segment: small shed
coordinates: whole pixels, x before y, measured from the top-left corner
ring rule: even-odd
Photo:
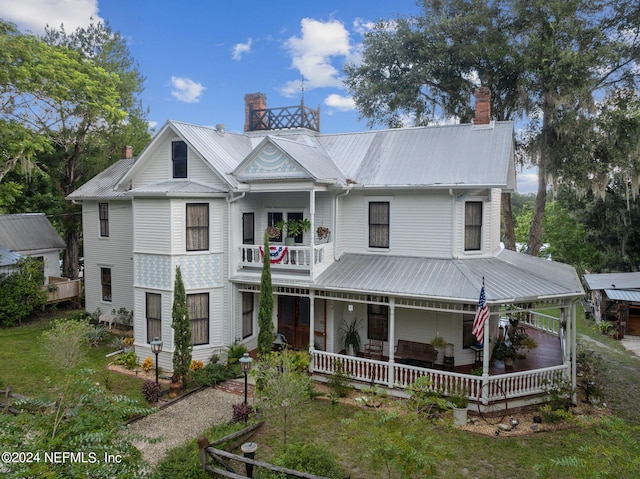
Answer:
[[[0,246],[6,250],[24,256],[36,257],[43,261],[44,278],[60,276],[60,253],[67,246],[48,219],[43,213],[30,213],[28,214],[18,214],[0,215]]]
[[[0,246],[0,275],[5,275],[13,273],[15,270],[15,264],[23,257],[20,254],[9,250],[6,248]]]
[[[621,339],[625,334],[632,335],[640,335],[640,271],[630,273],[619,273],[585,274],[584,279],[589,291],[589,300],[591,304],[593,316],[596,321],[616,321],[618,326],[618,335]]]

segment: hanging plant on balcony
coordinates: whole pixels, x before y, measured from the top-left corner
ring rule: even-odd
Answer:
[[[270,239],[274,239],[280,237],[281,233],[281,231],[278,227],[274,226],[269,226],[266,228],[266,232],[269,238]]]
[[[317,235],[319,239],[323,239],[328,238],[329,234],[330,234],[330,230],[328,227],[320,226],[317,229]]]

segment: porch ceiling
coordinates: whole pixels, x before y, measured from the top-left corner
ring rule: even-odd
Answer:
[[[493,257],[472,259],[447,259],[373,255],[346,254],[318,277],[313,285],[322,288],[392,295],[451,300],[476,303],[484,276],[487,301],[496,303],[505,302],[521,302],[539,299],[582,296],[584,292],[574,267],[505,250],[501,250]]]

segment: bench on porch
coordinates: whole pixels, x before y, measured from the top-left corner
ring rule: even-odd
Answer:
[[[438,352],[431,344],[405,340],[398,340],[395,350],[395,358],[398,362],[420,366],[427,366],[432,367],[437,358]]]

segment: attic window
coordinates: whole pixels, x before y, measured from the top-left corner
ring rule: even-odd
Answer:
[[[172,154],[173,174],[173,178],[187,178],[187,144],[183,141],[172,141]]]

